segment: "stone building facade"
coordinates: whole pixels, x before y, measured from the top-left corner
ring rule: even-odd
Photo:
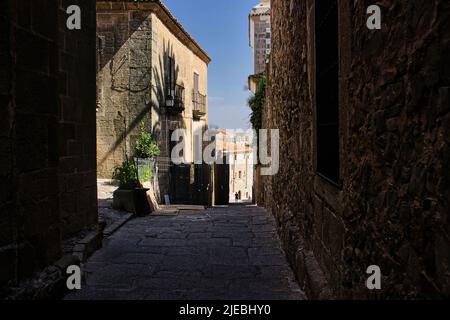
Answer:
[[[253,51],[254,73],[256,75],[264,72],[267,58],[270,52],[271,36],[270,4],[270,0],[263,0],[254,7],[253,7],[249,15],[249,44]]]
[[[80,6],[82,14],[82,31],[76,30],[69,31],[66,27],[66,17],[67,1],[8,1],[0,1],[0,55],[2,60],[0,84],[0,297],[12,294],[10,288],[18,286],[33,275],[61,258],[65,241],[83,231],[97,227],[95,117],[95,3],[89,0],[69,1]]]
[[[229,182],[229,195],[227,195],[230,203],[235,203],[241,201],[251,201],[253,197],[254,152],[254,136],[253,131],[249,131],[217,129],[215,130],[209,130],[209,132],[214,138],[215,143],[214,148],[216,156],[216,162],[225,164],[229,167],[227,179]]]
[[[207,54],[184,29],[166,7],[159,1],[146,2],[124,1],[97,1],[97,20],[98,62],[97,73],[97,153],[98,176],[102,178],[111,178],[114,168],[122,164],[125,159],[134,157],[134,145],[140,131],[140,123],[144,121],[146,129],[156,138],[162,154],[158,159],[161,198],[169,192],[170,171],[171,137],[172,132],[177,129],[186,129],[184,161],[188,163],[194,163],[194,149],[203,143],[200,138],[207,128],[207,75],[208,65],[211,60]]]
[[[251,138],[245,135],[237,135],[233,138],[235,142],[228,149],[228,156],[230,168],[230,203],[237,202],[235,195],[238,195],[238,201],[251,201],[253,196],[253,151],[251,142],[249,141]]]
[[[280,129],[280,171],[276,176],[258,178],[257,201],[271,210],[276,217],[288,257],[301,282],[312,298],[441,298],[450,296],[450,235],[449,212],[450,186],[450,147],[450,2],[443,0],[423,1],[419,0],[382,2],[321,0],[271,0],[272,48],[268,71],[268,86],[263,114],[264,127]],[[382,274],[382,290],[369,291],[366,286],[367,268],[372,265],[380,266]],[[371,4],[381,5],[382,30],[368,30],[366,8]]]

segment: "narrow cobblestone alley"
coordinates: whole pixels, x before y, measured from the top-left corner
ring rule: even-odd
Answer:
[[[287,299],[294,300],[306,298],[294,279],[293,274],[287,263],[276,232],[274,218],[264,210],[253,206],[233,206],[226,208],[215,208],[197,212],[184,212],[174,216],[151,216],[132,220],[105,241],[105,246],[91,257],[83,269],[85,281],[80,291],[68,295],[65,299],[235,299]]]

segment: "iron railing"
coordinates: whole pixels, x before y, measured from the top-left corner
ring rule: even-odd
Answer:
[[[193,111],[198,114],[201,115],[205,115],[206,113],[206,95],[203,95],[198,92],[193,91]]]
[[[176,86],[169,87],[167,91],[166,103],[166,107],[170,109],[181,111],[185,110],[185,100],[184,95],[185,89],[183,86],[179,85],[174,85]]]

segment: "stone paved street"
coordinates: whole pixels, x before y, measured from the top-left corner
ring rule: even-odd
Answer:
[[[265,210],[252,206],[232,206],[228,208],[217,208],[194,212],[185,212],[172,216],[153,216],[131,220],[107,240],[104,247],[92,256],[83,268],[85,282],[81,291],[67,295],[67,299],[251,299],[305,299],[304,295],[293,278],[293,274],[287,263],[275,230],[275,221]]]

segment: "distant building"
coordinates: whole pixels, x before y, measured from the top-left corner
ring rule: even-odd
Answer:
[[[229,151],[230,167],[230,202],[247,201],[252,201],[253,185],[253,149],[246,136],[238,136],[235,137],[235,141]]]
[[[249,87],[252,92],[256,92],[256,86],[258,78],[258,75],[264,72],[266,67],[266,63],[271,49],[271,29],[270,6],[270,0],[262,0],[259,4],[252,8],[249,17],[249,45],[253,49],[254,69],[253,74],[249,78]]]
[[[253,148],[253,135],[249,135],[248,133],[235,133],[227,131],[223,129],[219,129],[215,132],[216,140],[217,159],[225,161],[229,166],[229,202],[251,201],[253,196],[253,167],[254,163]]]

